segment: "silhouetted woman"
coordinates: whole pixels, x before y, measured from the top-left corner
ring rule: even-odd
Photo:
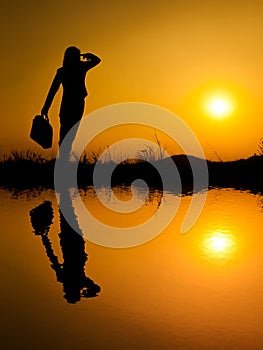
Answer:
[[[85,98],[88,94],[85,84],[85,79],[87,71],[99,64],[101,60],[95,55],[91,53],[81,54],[80,50],[76,47],[70,46],[65,51],[63,63],[62,67],[58,69],[52,83],[43,107],[41,111],[41,115],[47,115],[55,95],[62,84],[63,89],[63,93],[59,116],[60,116],[60,129],[59,146],[70,129],[81,119],[84,111],[84,104]],[[66,154],[65,156],[69,157],[73,140],[74,140],[75,134],[73,134],[69,143]]]
[[[45,248],[47,256],[51,264],[51,268],[55,271],[56,275],[57,281],[63,285],[64,297],[68,303],[75,303],[81,300],[81,298],[89,298],[98,296],[101,289],[93,280],[86,276],[85,267],[88,257],[85,251],[85,242],[82,236],[73,230],[73,229],[68,223],[61,212],[59,210],[60,224],[60,231],[59,235],[60,239],[60,244],[63,255],[63,263],[60,263],[58,257],[55,255],[49,235],[50,228],[52,224],[54,216],[51,201],[44,201],[43,203],[34,208],[30,212],[30,218],[35,235],[41,236],[42,242]],[[63,201],[63,205],[67,207],[67,213],[72,220],[74,220],[76,226],[79,227],[70,196],[69,192],[65,191],[62,195],[61,201]]]

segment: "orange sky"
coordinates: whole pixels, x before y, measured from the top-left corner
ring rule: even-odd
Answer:
[[[29,147],[38,149],[28,137],[31,121],[34,115],[39,113],[55,71],[61,64],[65,48],[70,45],[76,45],[84,52],[94,52],[102,58],[101,64],[88,73],[87,82],[89,96],[86,102],[86,113],[113,103],[133,101],[146,102],[164,107],[183,118],[193,130],[203,147],[208,159],[235,159],[252,155],[257,149],[257,145],[263,134],[263,48],[263,1],[181,1],[169,0],[157,1],[135,0],[131,2],[111,1],[50,1],[40,2],[14,0],[1,5],[1,97],[0,144],[2,149]],[[235,106],[231,115],[223,120],[215,120],[207,112],[204,105],[205,96],[219,91],[230,96]],[[56,144],[58,129],[58,112],[61,92],[57,97],[50,111],[50,119],[54,127]]]

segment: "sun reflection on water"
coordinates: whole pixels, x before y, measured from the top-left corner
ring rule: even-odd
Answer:
[[[205,258],[211,261],[222,263],[226,262],[235,258],[235,254],[237,249],[237,242],[236,238],[232,232],[225,230],[216,230],[206,234],[202,243],[202,248],[203,254]]]

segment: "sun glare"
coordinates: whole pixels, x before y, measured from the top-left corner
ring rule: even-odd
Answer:
[[[218,115],[222,115],[226,113],[228,109],[228,105],[227,105],[226,101],[218,99],[215,100],[211,102],[210,108],[213,113]]]
[[[227,231],[217,230],[208,234],[207,234],[203,242],[203,250],[206,256],[211,260],[216,260],[225,261],[229,259],[231,257],[233,257],[236,247],[237,244],[233,234]]]
[[[214,94],[216,95],[210,95],[210,96],[206,98],[204,105],[205,110],[209,117],[214,118],[212,119],[222,120],[228,117],[232,114],[234,108],[234,104],[232,100],[227,96],[222,94],[218,95]]]
[[[229,242],[227,238],[223,236],[213,236],[215,237],[211,237],[210,242],[209,240],[210,249],[214,251],[215,252],[222,252],[228,248]]]

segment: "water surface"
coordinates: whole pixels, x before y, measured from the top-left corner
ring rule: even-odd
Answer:
[[[262,196],[231,189],[210,189],[204,211],[194,226],[187,234],[180,234],[180,228],[191,198],[187,196],[183,197],[176,217],[164,232],[148,243],[132,248],[120,249],[106,248],[84,240],[81,236],[75,237],[61,216],[54,192],[50,190],[15,192],[1,191],[1,234],[0,257],[1,285],[1,343],[4,349],[179,349],[230,349],[263,349],[262,323],[263,319],[263,291],[262,234],[263,212]],[[46,233],[36,232],[32,226],[30,212],[45,201],[51,202],[53,221]],[[107,216],[98,203],[92,187],[81,193],[86,205],[107,222],[118,222],[122,228],[127,222]],[[153,214],[158,209],[161,193],[154,192],[141,213],[131,219],[136,223]],[[127,200],[131,195],[128,189],[120,188],[115,190],[120,199]],[[74,290],[78,280],[84,281],[85,287],[81,286]]]

